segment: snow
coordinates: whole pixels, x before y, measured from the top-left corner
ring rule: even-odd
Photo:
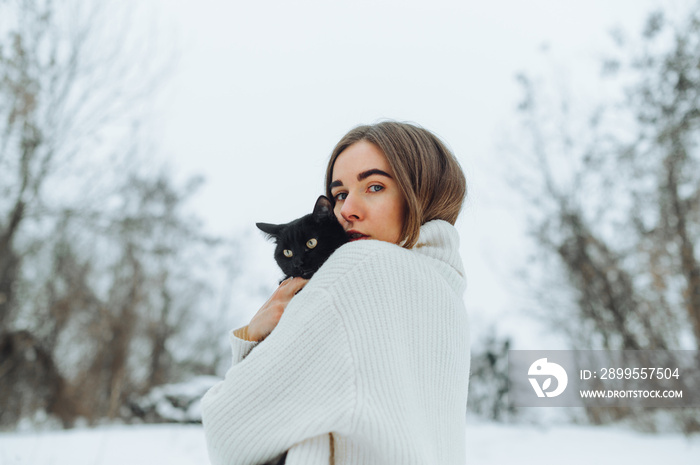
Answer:
[[[191,425],[141,425],[139,426],[113,426],[88,429],[27,433],[8,433],[0,434],[0,465],[130,465],[149,464],[188,465],[209,463],[201,426]]]
[[[688,438],[675,434],[663,434],[651,435],[610,427],[559,426],[547,428],[470,422],[467,431],[468,465],[503,465],[515,463],[522,465],[534,464],[599,465],[633,463],[637,465],[656,465],[660,463],[671,463],[675,465],[697,465],[700,461],[700,435]],[[0,433],[0,465],[138,465],[142,464],[195,465],[209,464],[201,425],[141,425],[136,426],[105,426],[92,429],[19,433]]]
[[[177,423],[193,423],[201,421],[201,410],[200,401],[204,394],[217,382],[221,381],[221,377],[211,376],[197,376],[187,381],[160,386],[155,388],[147,395],[135,402],[142,411],[145,417],[154,418],[158,421],[171,421]]]

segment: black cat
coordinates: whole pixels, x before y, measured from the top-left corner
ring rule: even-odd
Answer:
[[[287,278],[297,276],[308,279],[315,273],[336,249],[348,241],[346,233],[334,215],[332,205],[328,198],[321,195],[316,202],[313,212],[302,217],[285,224],[256,223],[256,226],[276,242],[275,259]],[[285,465],[287,453],[286,452],[279,458],[262,465]]]
[[[329,199],[321,195],[317,200],[312,213],[285,224],[256,223],[256,226],[276,242],[275,259],[285,275],[285,279],[291,277],[300,277],[308,279],[314,274],[335,250],[348,241],[347,235],[333,213],[333,208]]]

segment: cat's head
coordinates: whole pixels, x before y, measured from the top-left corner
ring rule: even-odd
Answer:
[[[346,233],[334,215],[332,205],[329,199],[321,195],[316,202],[312,213],[285,224],[256,223],[257,227],[276,243],[275,259],[287,278],[298,276],[309,279],[338,247],[348,241]]]

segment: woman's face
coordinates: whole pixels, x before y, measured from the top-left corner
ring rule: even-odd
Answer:
[[[363,140],[350,145],[337,157],[332,172],[331,193],[335,200],[334,212],[338,220],[348,234],[351,241],[356,240],[372,239],[395,243],[400,242],[406,211],[406,204],[388,161],[380,149],[374,144]]]

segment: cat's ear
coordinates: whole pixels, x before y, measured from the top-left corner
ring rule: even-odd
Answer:
[[[321,194],[317,200],[312,214],[316,217],[334,216],[332,203],[328,198]]]
[[[266,233],[268,239],[275,239],[278,237],[283,225],[272,224],[266,223],[256,223],[257,228]]]

